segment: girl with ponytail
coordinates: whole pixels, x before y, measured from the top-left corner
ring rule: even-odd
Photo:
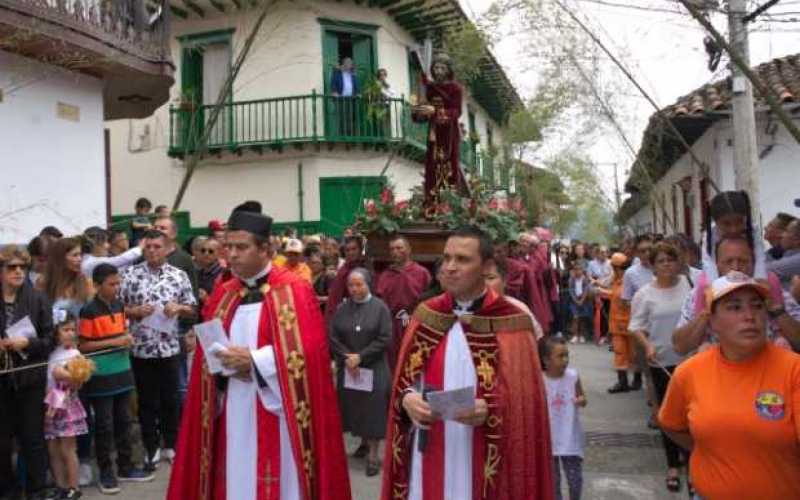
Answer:
[[[709,226],[706,228],[703,249],[703,269],[711,282],[718,277],[715,252],[716,245],[722,238],[742,236],[749,241],[754,251],[754,259],[755,267],[754,278],[766,278],[765,256],[761,232],[753,225],[751,204],[748,194],[744,191],[727,191],[717,194],[708,205],[708,211],[710,218]]]

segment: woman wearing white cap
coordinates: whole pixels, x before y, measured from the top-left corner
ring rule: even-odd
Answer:
[[[800,498],[800,483],[797,479],[800,461],[800,356],[769,343],[766,334],[768,288],[743,273],[732,272],[714,281],[709,291],[711,328],[719,339],[719,344],[689,359],[678,367],[671,381],[659,415],[659,424],[674,441],[691,452],[691,479],[700,499],[772,500]]]

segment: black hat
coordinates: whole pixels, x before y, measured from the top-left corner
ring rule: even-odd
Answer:
[[[228,220],[227,230],[232,231],[246,231],[258,236],[268,239],[271,233],[272,218],[262,214],[249,211],[238,210],[234,210]]]
[[[249,212],[261,214],[262,212],[262,206],[260,202],[252,200],[248,200],[239,205],[234,208],[233,212],[238,212],[240,211],[245,212]]]
[[[59,229],[54,226],[46,226],[40,231],[39,236],[48,236],[56,238],[63,238],[63,233]]]

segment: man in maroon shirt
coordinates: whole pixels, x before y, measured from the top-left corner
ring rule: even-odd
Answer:
[[[545,333],[549,332],[549,328],[552,321],[549,292],[546,282],[551,278],[549,270],[549,263],[546,258],[539,249],[539,239],[537,235],[530,233],[524,233],[520,238],[522,250],[522,258],[533,276],[533,286],[535,290],[533,294],[535,298],[536,302],[532,308],[533,313],[541,325]]]
[[[380,274],[375,289],[377,295],[382,298],[391,311],[393,318],[393,339],[388,351],[390,369],[394,370],[397,353],[403,337],[403,333],[423,291],[426,290],[431,280],[431,276],[426,268],[411,260],[411,248],[409,242],[403,237],[398,235],[392,238],[389,243],[389,250],[392,262],[391,266]]]

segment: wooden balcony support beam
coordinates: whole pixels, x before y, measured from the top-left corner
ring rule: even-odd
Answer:
[[[398,6],[390,8],[386,11],[389,15],[394,16],[404,13],[409,10],[424,6],[426,0],[415,0],[410,2],[404,3]],[[381,4],[382,8],[387,6],[387,2],[382,2]]]
[[[221,13],[225,13],[226,9],[224,4],[218,0],[209,0],[209,3]]]
[[[171,4],[170,6],[170,10],[172,14],[182,19],[186,19],[188,17],[188,13],[186,10]]]
[[[189,9],[196,13],[199,16],[204,18],[205,16],[205,11],[196,3],[192,0],[183,0],[184,5]]]

